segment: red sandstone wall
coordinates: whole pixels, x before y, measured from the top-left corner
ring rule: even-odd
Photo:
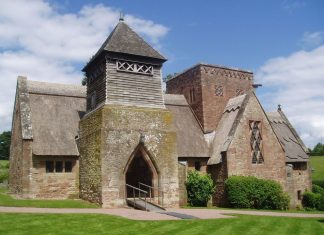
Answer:
[[[167,82],[167,93],[172,94],[184,94],[188,102],[194,111],[195,114],[198,118],[203,127],[205,133],[210,132],[215,130],[225,107],[229,99],[237,96],[237,92],[244,93],[252,89],[253,79],[253,74],[249,72],[219,67],[200,64],[174,78]],[[190,102],[190,89],[195,88],[195,102]],[[216,87],[222,87],[223,95],[218,97],[216,94]]]
[[[272,179],[278,181],[285,189],[286,182],[285,154],[274,133],[262,109],[255,96],[253,94],[248,102],[239,125],[235,133],[234,138],[230,145],[229,149],[227,153],[228,173],[229,176],[234,175],[251,175],[259,178]],[[261,121],[261,134],[263,141],[262,145],[263,149],[264,163],[260,164],[252,164],[250,140],[250,133],[249,122],[250,120]]]

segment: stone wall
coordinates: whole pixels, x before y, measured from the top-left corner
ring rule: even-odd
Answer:
[[[77,141],[80,153],[80,170],[79,168],[80,176],[80,197],[83,199],[101,204],[102,203],[101,192],[102,188],[101,181],[101,165],[102,143],[102,107],[88,114],[81,120],[79,125],[80,127],[79,139]]]
[[[188,169],[186,164],[180,163],[178,163],[178,167],[179,181],[179,206],[186,206],[187,204],[187,192],[185,184],[187,177],[187,173]]]
[[[210,132],[215,130],[221,118],[224,109],[229,99],[250,91],[252,89],[253,79],[253,74],[249,72],[227,68],[208,66],[200,66],[202,93],[202,100],[204,123],[204,128],[205,132]],[[216,89],[222,89],[222,95],[218,97]]]
[[[252,90],[253,78],[253,74],[250,72],[223,67],[200,64],[168,81],[167,82],[167,93],[172,94],[184,94],[187,100],[203,127],[205,134],[215,130],[225,107],[229,99],[246,92]],[[195,88],[195,102],[190,102],[190,90]],[[220,90],[222,95],[216,95],[216,89]]]
[[[80,134],[78,142],[80,153],[80,196],[84,199],[101,203],[103,207],[107,208],[120,207],[125,206],[125,185],[126,181],[125,177],[127,168],[135,150],[141,145],[150,161],[154,166],[158,176],[154,179],[159,187],[165,192],[164,197],[164,206],[169,207],[175,207],[179,205],[179,193],[178,172],[176,138],[176,133],[172,123],[172,114],[165,109],[142,108],[130,106],[106,105],[86,115],[80,122]]]
[[[222,162],[218,164],[214,165],[210,165],[207,169],[213,180],[216,187],[216,190],[212,197],[212,205],[217,206],[227,206],[227,203],[225,189],[225,180],[226,180],[228,176],[227,169],[227,160],[225,155],[222,155]]]
[[[302,196],[305,191],[311,191],[312,189],[311,172],[311,168],[309,162],[307,162],[303,164],[305,164],[305,168],[301,169],[293,169],[293,168],[292,164],[287,164],[287,179],[286,188],[289,195],[291,199],[291,207],[293,208],[302,206],[301,201],[302,197],[298,199],[298,190]]]
[[[103,109],[102,156],[102,199],[103,207],[116,207],[123,206],[125,202],[125,175],[128,163],[132,155],[141,141],[146,150],[150,160],[154,165],[158,174],[158,186],[165,192],[164,197],[164,207],[177,207],[179,204],[179,193],[178,172],[177,155],[176,134],[175,129],[172,123],[172,114],[165,109],[157,109],[109,105],[105,105]]]
[[[254,94],[251,94],[245,109],[242,115],[243,115],[237,128],[233,139],[227,152],[228,175],[244,175],[246,176],[251,175],[259,178],[270,179],[277,181],[285,188],[286,179],[285,154],[262,108]],[[251,148],[250,141],[251,136],[249,124],[250,121],[261,121],[262,151],[264,161],[262,164],[252,164]]]
[[[201,76],[199,66],[196,66],[192,68],[170,80],[166,82],[166,93],[171,94],[183,94],[193,110],[194,110],[194,113],[202,126],[204,122],[203,118],[202,95]],[[190,101],[190,92],[193,88],[194,90],[194,99]]]
[[[22,176],[22,163],[23,145],[21,125],[20,115],[20,111],[18,107],[18,98],[16,94],[15,109],[13,115],[13,121],[10,152],[10,156],[9,179],[9,188],[11,192],[12,193],[20,195],[22,194],[23,187],[22,182],[23,177]]]
[[[29,198],[34,198],[59,199],[74,198],[78,198],[79,192],[78,182],[79,178],[79,168],[78,161],[77,157],[59,156],[33,156],[33,166],[31,170],[31,175],[30,180],[31,182]],[[72,172],[59,172],[47,173],[45,164],[47,160],[52,161],[69,161],[73,162]]]

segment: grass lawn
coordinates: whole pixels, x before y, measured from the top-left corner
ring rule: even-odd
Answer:
[[[279,217],[245,216],[238,215],[237,218],[226,219],[204,220],[159,221],[134,221],[118,217],[106,215],[80,214],[20,214],[0,213],[0,219],[1,223],[0,230],[0,234],[73,234],[146,234],[183,234],[187,235],[194,234],[220,234],[224,235],[229,234],[260,234],[264,235],[269,234],[286,234],[296,234],[324,234],[324,219],[285,218]]]
[[[323,181],[324,183],[324,156],[311,156],[311,167],[315,170],[312,173],[312,180],[315,181]]]
[[[87,201],[77,200],[68,199],[64,200],[43,200],[25,199],[27,200],[19,199],[15,199],[11,196],[8,193],[8,192],[7,188],[0,187],[0,206],[15,207],[28,207],[49,208],[98,208],[98,205],[86,202]]]
[[[7,181],[9,176],[8,174],[9,168],[8,170],[9,166],[9,161],[7,160],[0,160],[0,183]]]

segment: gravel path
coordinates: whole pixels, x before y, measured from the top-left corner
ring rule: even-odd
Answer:
[[[207,209],[184,209],[168,208],[166,212],[162,213],[152,212],[148,212],[127,208],[105,209],[78,209],[48,208],[41,208],[19,207],[0,207],[0,212],[13,213],[44,213],[67,214],[105,214],[119,216],[130,219],[135,220],[174,220],[195,218],[200,219],[210,219],[229,218],[233,218],[232,214],[254,215],[265,216],[287,217],[310,218],[324,218],[324,214],[315,214],[297,213],[275,212],[254,211],[238,210],[229,210]]]

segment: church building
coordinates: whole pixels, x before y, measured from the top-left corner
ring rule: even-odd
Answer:
[[[307,149],[280,107],[274,113],[266,113],[254,92],[253,73],[235,68],[200,63],[190,68],[166,81],[166,92],[162,88],[162,66],[167,59],[148,44],[121,19],[115,28],[97,52],[83,68],[86,78],[86,86],[48,83],[29,80],[25,77],[18,77],[12,126],[12,139],[10,153],[10,163],[9,186],[12,193],[21,198],[79,198],[100,204],[106,208],[112,208],[135,204],[140,208],[140,201],[161,207],[177,207],[186,204],[186,192],[184,184],[188,171],[193,169],[211,174],[217,189],[212,199],[213,205],[226,205],[226,197],[224,189],[224,181],[231,175],[250,175],[279,182],[291,198],[291,206],[300,205],[303,192],[311,189],[310,167]]]

